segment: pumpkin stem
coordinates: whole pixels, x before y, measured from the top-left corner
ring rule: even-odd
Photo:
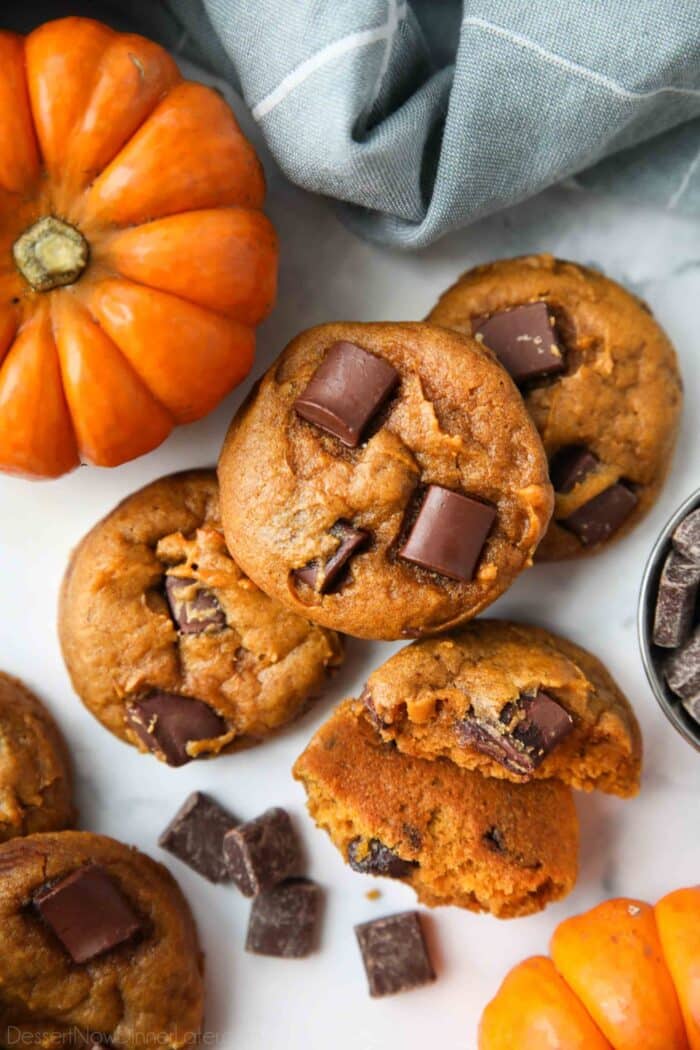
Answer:
[[[73,283],[80,277],[88,262],[89,249],[87,241],[76,228],[52,216],[45,216],[37,221],[20,236],[13,246],[13,256],[18,269],[30,285],[37,291],[45,291]]]

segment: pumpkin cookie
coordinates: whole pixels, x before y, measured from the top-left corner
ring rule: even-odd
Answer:
[[[645,303],[599,272],[545,254],[499,261],[467,271],[440,299],[427,319],[463,333],[470,333],[497,356],[521,388],[526,405],[544,442],[556,497],[553,521],[536,557],[541,561],[593,553],[613,538],[628,532],[654,504],[667,473],[676,437],[682,399],[682,388],[674,348]]]
[[[348,701],[322,726],[294,767],[294,776],[305,784],[311,816],[328,834],[354,871],[400,879],[411,885],[420,900],[430,906],[449,904],[506,918],[533,913],[569,892],[576,882],[578,826],[570,788],[555,780],[516,785],[463,769],[446,760],[427,761],[407,755],[379,738],[361,703]]]
[[[213,471],[192,471],[157,480],[124,501],[88,534],[73,555],[64,580],[60,601],[59,630],[64,656],[75,690],[92,713],[114,734],[174,766],[255,742],[297,716],[321,685],[327,669],[339,665],[343,654],[338,636],[289,611],[257,589],[228,554],[219,522],[218,488]]]
[[[549,520],[553,500],[541,443],[512,382],[477,342],[428,325],[336,323],[315,328],[298,335],[260,382],[231,424],[219,465],[223,525],[231,553],[261,588],[299,613],[325,625],[361,637],[389,639],[435,633],[470,618],[499,596],[528,564]]]
[[[3,947],[0,957],[0,1043],[52,1047],[94,1045],[128,1050],[151,1045],[171,1050],[195,1046],[203,1018],[203,964],[194,923],[185,899],[167,869],[136,850],[106,837],[83,832],[61,832],[35,835],[0,845],[0,924]]]
[[[37,698],[16,678],[0,671],[0,842],[36,832],[64,829],[72,825],[75,815],[72,803],[72,787],[68,753],[62,737],[50,714]]]
[[[642,748],[640,729],[629,702],[599,660],[581,648],[536,626],[480,619],[449,635],[415,643],[394,655],[370,676],[362,698],[384,741],[394,741],[401,751],[423,758],[447,757],[461,767],[516,782],[555,777],[582,791],[597,789],[626,798],[636,794],[639,787]]]

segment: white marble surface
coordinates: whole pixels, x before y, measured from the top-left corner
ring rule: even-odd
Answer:
[[[401,256],[358,241],[339,224],[329,203],[300,193],[270,169],[269,212],[280,233],[282,254],[279,305],[260,333],[255,379],[296,332],[315,323],[339,319],[419,319],[463,268],[495,257],[540,250],[596,265],[646,297],[678,346],[687,390],[682,436],[671,477],[655,510],[633,535],[593,561],[531,569],[492,611],[531,620],[570,636],[601,655],[636,706],[646,744],[642,795],[628,803],[596,796],[579,798],[582,842],[579,884],[569,898],[536,917],[505,922],[448,908],[428,914],[427,925],[439,979],[432,987],[384,1001],[369,1000],[352,924],[415,905],[409,888],[354,875],[305,814],[303,791],[289,776],[290,765],[335,702],[360,687],[365,675],[397,646],[350,641],[347,664],[317,707],[293,728],[257,750],[172,770],[113,739],[83,708],[71,691],[55,635],[57,589],[71,548],[101,515],[143,483],[172,471],[215,462],[225,429],[251,380],[205,421],[179,430],[159,451],[112,472],[86,468],[52,484],[0,478],[0,578],[5,599],[0,624],[0,667],[24,678],[47,701],[67,734],[75,759],[81,827],[130,841],[165,862],[181,882],[196,915],[207,960],[209,1039],[224,1050],[377,1050],[391,1044],[409,1050],[429,1045],[475,1049],[478,1016],[508,967],[526,954],[543,951],[557,921],[618,892],[649,898],[700,878],[700,838],[697,831],[700,758],[674,733],[657,708],[642,671],[635,633],[636,599],[644,561],[660,527],[679,502],[700,482],[699,422],[700,225],[673,215],[560,189],[453,236],[420,255]],[[233,888],[215,888],[157,848],[158,833],[192,789],[208,790],[244,819],[274,803],[290,808],[305,840],[310,872],[327,890],[321,950],[308,961],[279,961],[248,956],[242,951],[249,905]],[[364,893],[377,885],[382,898],[369,902]]]

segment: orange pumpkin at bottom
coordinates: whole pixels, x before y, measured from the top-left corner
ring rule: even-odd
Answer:
[[[253,360],[255,327],[271,309],[276,291],[277,243],[273,228],[261,210],[266,189],[261,164],[224,100],[215,90],[183,79],[168,52],[143,37],[117,32],[92,19],[70,17],[45,24],[26,37],[0,31],[0,470],[32,477],[57,477],[83,462],[112,467],[155,448],[176,425],[201,418],[247,375]]]
[[[509,972],[493,1000],[484,1009],[479,1030],[478,1050],[700,1050],[700,887],[676,890],[660,900],[655,907],[631,899],[613,899],[561,923],[551,939],[551,958],[537,957],[525,960]]]

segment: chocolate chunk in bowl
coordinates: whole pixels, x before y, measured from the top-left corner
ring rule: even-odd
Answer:
[[[321,888],[307,878],[291,878],[256,896],[252,904],[245,947],[247,952],[281,958],[302,958],[308,956],[314,948],[322,900]]]
[[[673,549],[667,556],[660,577],[654,618],[653,641],[655,645],[666,648],[677,648],[687,639],[693,622],[700,579],[700,565],[695,564]]]
[[[488,318],[480,317],[472,319],[472,330],[476,339],[490,348],[496,355],[501,363],[518,384],[556,374],[564,370],[565,365],[563,353],[546,302],[535,302],[497,312]]]
[[[296,412],[304,419],[337,437],[342,443],[350,447],[357,447],[366,426],[383,405],[399,382],[399,375],[388,362],[348,341],[338,341],[329,348],[322,363],[318,368],[303,393],[295,402]]]
[[[231,878],[244,896],[254,897],[285,879],[298,874],[301,867],[301,855],[299,842],[286,810],[276,807],[268,810],[259,817],[240,825],[227,833],[224,838],[224,855]]]
[[[439,574],[456,580],[467,581],[472,579],[486,539],[496,517],[496,509],[491,506],[437,485],[431,485],[428,489],[416,519],[405,542],[399,552],[400,557]]]
[[[224,836],[237,825],[238,821],[214,800],[202,792],[194,792],[186,800],[159,838],[159,845],[210,881],[216,883],[230,880],[230,876],[224,855]]]
[[[135,936],[141,929],[141,921],[110,875],[98,865],[88,865],[78,869],[58,882],[40,890],[32,899],[35,909],[61,942],[75,963],[82,964],[117,947]]]
[[[195,757],[189,750],[190,744],[224,735],[227,731],[226,723],[207,705],[196,699],[156,690],[148,697],[130,702],[127,706],[127,719],[130,726],[149,750],[168,764],[176,767],[186,764]]]
[[[425,940],[419,914],[412,911],[385,917],[356,926],[355,930],[367,977],[370,995],[374,998],[395,994],[422,986],[435,980],[435,974]]]
[[[654,631],[659,591],[664,566],[673,549],[683,558],[693,549],[691,539],[700,505],[700,489],[693,492],[678,509],[661,532],[651,552],[644,571],[638,606],[638,636],[644,667],[653,692],[663,712],[676,729],[696,750],[700,750],[700,706],[695,702],[700,690],[700,609],[696,603],[693,631],[680,647],[673,649],[655,644]]]

